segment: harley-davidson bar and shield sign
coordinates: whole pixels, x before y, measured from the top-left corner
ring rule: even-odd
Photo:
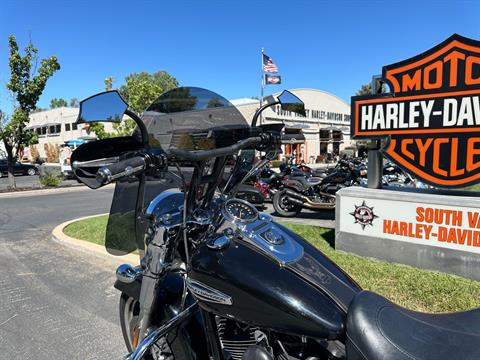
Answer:
[[[442,43],[424,53],[412,58],[384,67],[382,76],[393,93],[377,95],[351,97],[352,127],[351,132],[353,139],[390,137],[383,152],[393,161],[416,177],[432,185],[453,188],[466,186],[480,181],[480,42],[455,34]]]

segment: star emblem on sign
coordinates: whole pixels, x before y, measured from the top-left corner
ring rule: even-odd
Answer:
[[[355,210],[349,214],[353,216],[355,220],[355,223],[359,223],[362,227],[363,231],[367,225],[373,226],[373,220],[379,217],[373,213],[373,207],[371,207],[367,206],[365,200],[364,200],[360,206],[355,205]]]

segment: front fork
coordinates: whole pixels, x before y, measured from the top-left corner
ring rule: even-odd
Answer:
[[[121,265],[117,270],[117,278],[120,282],[127,283],[134,283],[141,275],[142,279],[138,299],[140,307],[138,324],[134,331],[132,338],[132,344],[134,348],[146,337],[151,330],[150,328],[158,291],[170,269],[170,267],[174,260],[175,252],[177,241],[181,233],[179,226],[174,224],[170,225],[164,221],[154,219],[151,224],[152,232],[146,239],[146,252],[141,261],[141,269],[133,268],[128,265]]]
[[[167,226],[153,224],[154,232],[153,238],[147,239],[147,246],[146,253],[142,260],[143,277],[139,300],[140,305],[138,342],[141,342],[148,334],[150,330],[151,322],[157,295],[159,289],[162,285],[164,279],[167,274],[174,259],[176,241],[181,232]]]

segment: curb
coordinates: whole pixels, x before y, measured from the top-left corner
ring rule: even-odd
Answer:
[[[18,191],[4,192],[0,193],[0,198],[26,197],[28,196],[47,195],[54,193],[62,193],[82,191],[87,191],[92,189],[85,186],[70,186],[66,187],[41,189],[30,190]],[[105,188],[114,187],[110,184],[103,187]]]
[[[109,214],[107,213],[103,214],[99,214],[87,216],[70,220],[60,224],[53,229],[52,234],[52,240],[75,250],[90,254],[112,262],[118,264],[129,263],[136,266],[139,262],[139,255],[132,254],[128,254],[121,256],[115,256],[108,253],[104,246],[71,237],[63,233],[65,227],[74,222],[99,216]]]

